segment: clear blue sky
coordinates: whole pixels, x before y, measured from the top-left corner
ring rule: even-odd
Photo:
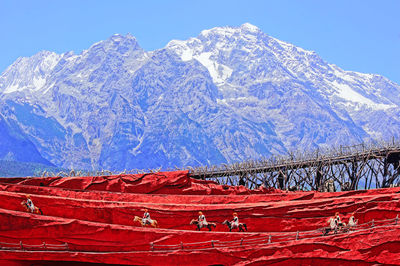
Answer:
[[[124,34],[130,33],[136,37],[140,45],[147,51],[164,47],[171,39],[186,39],[199,34],[201,30],[219,26],[238,26],[246,22],[256,25],[264,32],[272,36],[309,50],[314,50],[325,60],[347,70],[381,74],[400,84],[400,0],[336,0],[332,1],[314,0],[203,0],[199,1],[179,0],[151,0],[131,1],[111,0],[107,1],[95,0],[54,0],[50,1],[36,0],[0,0],[0,72],[2,72],[20,56],[31,56],[43,49],[60,53],[71,51],[79,53],[97,41],[104,40],[116,33]]]

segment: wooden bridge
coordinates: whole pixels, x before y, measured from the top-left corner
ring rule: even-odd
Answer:
[[[333,149],[323,152],[319,150],[308,154],[291,154],[281,157],[273,157],[263,160],[219,165],[221,166],[189,168],[192,178],[214,180],[221,184],[238,185],[244,185],[250,188],[256,188],[262,185],[268,188],[275,188],[293,190],[308,190],[329,191],[380,188],[400,185],[399,173],[400,149],[400,143],[390,142],[392,143],[376,144],[363,144],[345,147],[341,146],[337,149]]]

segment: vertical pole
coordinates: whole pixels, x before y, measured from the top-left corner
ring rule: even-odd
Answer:
[[[373,218],[371,227],[374,227],[374,220]]]
[[[278,177],[278,188],[282,190],[284,189],[284,176],[281,170],[279,170]]]
[[[322,163],[319,163],[319,164],[316,170],[315,183],[315,190],[317,191],[321,191],[322,187]]]
[[[183,243],[181,241],[181,247],[182,251],[184,248],[183,247]]]
[[[43,248],[46,249],[46,244],[47,243],[43,242]]]
[[[299,231],[297,231],[296,238],[297,241],[299,238]]]
[[[271,243],[271,235],[269,235],[268,243]]]
[[[211,240],[212,247],[214,247],[214,240]]]
[[[23,250],[23,245],[21,240],[20,243],[20,249]]]
[[[155,250],[154,249],[154,243],[152,242],[150,243],[151,251]]]
[[[242,247],[243,243],[243,238],[241,238],[240,246],[241,245]],[[396,219],[396,223],[397,225],[397,221]]]
[[[397,214],[395,221],[395,225],[397,225],[398,221],[398,216]]]

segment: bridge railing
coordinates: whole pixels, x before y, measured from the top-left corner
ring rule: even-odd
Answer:
[[[336,190],[349,190],[387,187],[400,184],[400,142],[393,142],[383,144],[362,144],[338,148],[323,152],[319,150],[309,153],[290,153],[286,156],[277,156],[266,159],[247,161],[238,163],[188,168],[192,178],[213,180],[221,184],[236,185],[244,185],[250,188],[256,188],[263,184],[267,188],[271,187],[282,189],[307,190],[318,190],[323,191],[326,181],[333,181]]]
[[[324,191],[325,181],[333,181],[336,190],[349,190],[388,187],[392,185],[400,185],[400,171],[399,167],[400,157],[400,141],[393,138],[389,141],[379,143],[375,142],[358,144],[350,146],[340,146],[310,151],[297,151],[289,152],[285,155],[274,155],[268,158],[218,165],[193,167],[189,166],[181,168],[177,167],[173,169],[141,169],[125,170],[121,172],[114,172],[106,170],[90,172],[73,170],[59,173],[43,172],[40,176],[96,176],[126,174],[134,174],[155,173],[161,171],[188,170],[192,178],[213,180],[221,184],[234,185],[244,185],[251,189],[256,188],[262,185],[268,188],[299,190],[317,190]],[[367,180],[361,182],[361,189],[358,182],[363,178]],[[390,160],[389,155],[398,154]]]

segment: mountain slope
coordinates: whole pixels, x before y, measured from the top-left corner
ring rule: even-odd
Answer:
[[[53,164],[41,156],[41,155],[33,143],[29,139],[28,137],[18,125],[15,120],[5,117],[8,114],[3,105],[0,115],[0,160],[16,161],[23,162],[30,162],[39,163],[52,166]]]
[[[381,76],[346,71],[326,62],[316,54],[269,36],[253,25],[246,23],[239,27],[221,27],[202,31],[198,37],[182,41],[172,40],[165,48],[150,52],[144,51],[132,35],[115,35],[92,46],[78,55],[67,53],[60,55],[45,51],[28,58],[20,58],[0,76],[0,103],[14,112],[12,119],[35,146],[42,157],[58,166],[68,168],[103,168],[115,170],[182,166],[227,163],[285,153],[292,149],[306,150],[399,136],[400,86]],[[2,110],[0,114],[10,119]]]

